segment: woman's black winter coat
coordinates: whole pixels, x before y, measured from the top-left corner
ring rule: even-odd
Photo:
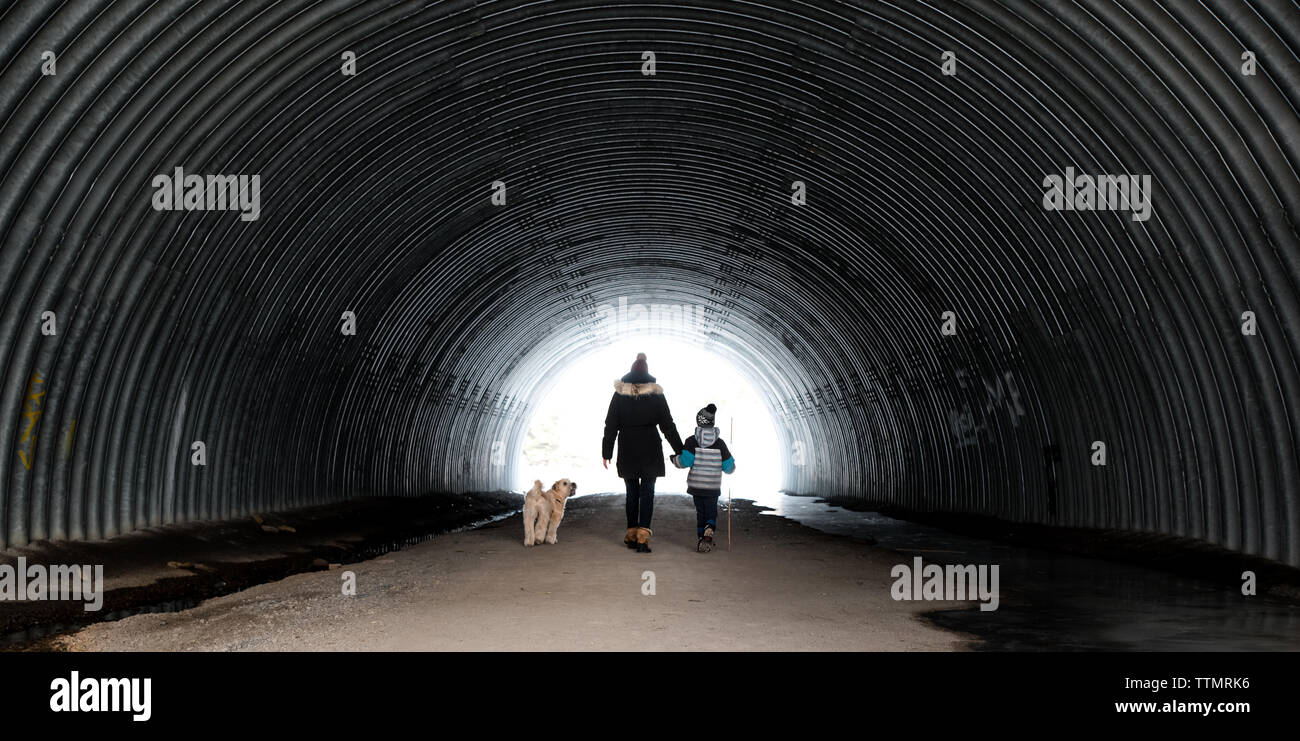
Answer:
[[[621,478],[661,477],[665,475],[665,459],[658,430],[662,431],[675,455],[682,451],[682,442],[673,420],[662,388],[656,383],[633,383],[618,381],[606,416],[602,448],[602,459],[612,459],[616,438],[618,443],[617,470]]]

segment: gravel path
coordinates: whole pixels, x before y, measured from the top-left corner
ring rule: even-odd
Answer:
[[[694,512],[689,496],[661,494],[656,500],[654,553],[638,555],[621,545],[624,528],[621,496],[585,496],[571,501],[556,544],[524,548],[519,514],[478,530],[447,535],[385,556],[334,570],[301,574],[211,600],[184,612],[142,615],[91,626],[62,639],[69,650],[115,651],[336,650],[961,650],[966,640],[919,620],[926,603],[892,601],[890,567],[905,560],[896,554],[846,538],[827,535],[779,517],[761,516],[750,502],[735,502],[732,552],[725,551],[725,529],[718,549],[708,554],[695,553]],[[346,572],[355,573],[356,596],[343,596],[341,586]],[[653,572],[654,595],[644,595],[646,572]]]

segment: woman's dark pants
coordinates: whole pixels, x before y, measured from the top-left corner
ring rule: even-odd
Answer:
[[[640,527],[649,528],[652,520],[654,500],[655,477],[645,477],[643,478],[624,478],[627,491],[626,503],[627,527],[632,528]]]

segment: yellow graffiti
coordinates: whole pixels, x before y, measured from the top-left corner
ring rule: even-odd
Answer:
[[[42,407],[42,398],[46,395],[45,391],[37,391],[37,386],[45,383],[43,376],[38,372],[33,374],[29,382],[28,393],[26,400],[26,409],[24,413],[27,423],[19,444],[26,443],[26,449],[19,449],[18,454],[27,470],[31,469],[32,460],[29,456],[33,453],[36,437],[36,427],[41,415]]]
[[[64,457],[69,456],[72,448],[73,437],[77,420],[74,418],[71,423],[65,440]]]

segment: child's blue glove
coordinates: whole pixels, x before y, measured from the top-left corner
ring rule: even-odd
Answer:
[[[683,449],[681,453],[677,457],[677,466],[680,468],[688,468],[692,466],[694,462],[694,454],[689,450]]]
[[[734,472],[735,468],[735,462],[734,457],[731,457],[721,463],[723,473],[729,474]]]

